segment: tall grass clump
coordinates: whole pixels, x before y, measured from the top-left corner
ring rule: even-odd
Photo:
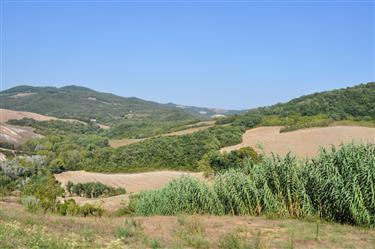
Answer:
[[[135,210],[138,215],[174,215],[179,213],[192,214],[200,213],[223,214],[223,208],[219,201],[216,193],[212,187],[208,183],[199,180],[193,177],[184,176],[177,180],[173,180],[165,187],[157,190],[144,192],[132,200],[136,202],[136,206]]]
[[[305,170],[307,179],[306,188],[315,208],[320,212],[322,217],[328,219],[337,221],[342,223],[357,224],[375,226],[375,144],[344,144],[338,149],[332,148],[331,152],[327,150],[322,150],[319,156],[310,161],[305,164]]]
[[[213,181],[209,183],[190,177],[185,177],[174,181],[164,188],[139,194],[136,200],[135,207],[136,213],[144,215],[172,215],[180,213],[193,213],[243,215],[258,215],[265,214],[275,216],[306,218],[305,217],[320,217],[324,219],[345,223],[375,227],[375,144],[354,144],[343,145],[338,148],[333,147],[329,150],[322,150],[316,158],[301,161],[289,154],[283,157],[273,155],[265,158],[258,164],[249,163],[244,166],[222,172],[216,175]]]

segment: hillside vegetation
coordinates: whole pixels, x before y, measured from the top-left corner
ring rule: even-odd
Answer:
[[[282,103],[267,107],[263,107],[250,110],[244,115],[233,116],[221,119],[216,123],[220,124],[229,123],[242,126],[249,128],[262,125],[282,125],[286,127],[282,131],[290,131],[303,128],[325,126],[341,120],[348,120],[355,124],[359,121],[369,122],[371,124],[375,122],[375,82],[363,84],[352,87],[307,95],[292,100],[286,103]]]
[[[213,183],[209,184],[193,178],[186,177],[171,182],[167,187],[157,190],[141,193],[135,200],[135,213],[142,215],[175,215],[181,213],[196,214],[210,214],[221,215],[225,214],[238,215],[259,215],[263,213],[278,216],[305,218],[319,216],[324,219],[344,223],[371,226],[375,226],[375,200],[374,195],[375,173],[375,148],[374,144],[362,145],[349,144],[330,151],[322,151],[319,156],[313,159],[301,162],[291,155],[284,157],[267,157],[261,163],[255,164],[251,161],[244,165],[237,164],[237,167],[216,176]]]
[[[240,143],[242,139],[243,130],[237,127],[228,126],[224,127],[217,126],[205,130],[182,136],[163,136],[147,139],[137,143],[115,149],[108,146],[108,139],[102,136],[94,135],[83,135],[73,134],[69,135],[49,136],[42,138],[29,141],[25,146],[25,150],[32,154],[47,156],[47,162],[50,168],[57,172],[64,170],[84,170],[104,172],[131,172],[164,168],[173,169],[184,169],[197,170],[198,165],[198,161],[202,159],[205,154],[212,151],[217,151],[223,147]]]
[[[192,115],[187,113],[180,109],[161,104],[132,97],[128,98],[122,97],[107,93],[98,92],[87,88],[75,86],[68,86],[59,88],[48,87],[19,86],[0,92],[0,96],[1,108],[22,111],[32,112],[62,118],[74,119],[86,122],[91,122],[105,124],[112,126],[107,135],[111,137],[132,137],[136,138],[141,137],[149,137],[169,131],[171,128],[193,123],[200,121]]]

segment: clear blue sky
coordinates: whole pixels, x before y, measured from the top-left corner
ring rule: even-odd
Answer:
[[[134,96],[164,103],[169,102],[201,106],[239,109],[266,105],[288,100],[301,95],[318,91],[349,86],[374,80],[374,2],[370,1],[303,1],[291,2],[209,1],[180,2],[176,1],[132,1],[73,2],[61,1],[50,1],[18,2],[2,0],[2,88],[6,89],[20,84],[60,86],[74,84],[124,96]]]

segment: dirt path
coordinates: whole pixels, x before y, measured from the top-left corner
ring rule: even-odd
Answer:
[[[280,127],[261,127],[249,130],[244,134],[242,143],[237,145],[226,147],[221,150],[227,152],[248,146],[257,148],[260,143],[263,147],[265,152],[268,153],[273,152],[277,154],[284,155],[291,151],[296,155],[300,157],[309,157],[317,155],[321,146],[328,148],[332,145],[337,146],[344,142],[349,142],[353,141],[362,142],[368,142],[375,143],[375,128],[362,127],[358,126],[333,126],[335,127],[312,128],[299,130],[291,132],[280,133]]]

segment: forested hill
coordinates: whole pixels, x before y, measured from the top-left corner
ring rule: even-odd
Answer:
[[[128,98],[106,93],[97,92],[88,88],[76,86],[68,86],[59,88],[51,87],[19,86],[0,92],[1,108],[22,111],[26,111],[63,118],[71,118],[86,121],[94,119],[101,123],[112,124],[124,119],[149,119],[161,121],[184,121],[194,119],[192,115],[187,113],[180,109],[132,97]]]
[[[312,115],[325,114],[341,118],[346,118],[347,116],[360,117],[370,117],[375,120],[375,82],[370,82],[372,83],[363,84],[351,87],[311,94],[294,99],[284,104],[277,104],[267,108],[260,108],[259,110],[266,114],[277,115],[284,115],[284,116],[296,114],[312,116]]]
[[[220,121],[223,123],[235,123],[244,125],[248,127],[254,126],[262,122],[269,125],[285,125],[286,120],[289,116],[289,122],[313,122],[325,120],[356,120],[375,121],[375,82],[369,82],[371,83],[357,85],[357,86],[328,91],[308,95],[297,98],[285,103],[276,104],[268,107],[263,107],[250,110],[244,115],[229,117]],[[292,119],[290,117],[298,117]]]

